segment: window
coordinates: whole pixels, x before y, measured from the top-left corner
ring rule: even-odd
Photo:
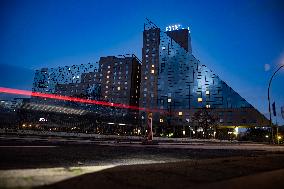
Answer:
[[[183,115],[183,112],[179,112],[178,115],[181,116]]]
[[[208,104],[207,103],[206,108],[210,108],[210,105]]]
[[[120,90],[120,87],[117,87],[117,90]]]
[[[162,50],[165,50],[166,48],[167,47],[162,47]]]
[[[151,73],[154,74],[156,72],[153,70],[151,70]]]
[[[163,123],[163,119],[160,119],[160,122]]]
[[[210,94],[209,90],[206,90],[206,95],[209,95]]]
[[[168,98],[168,102],[170,103],[171,102],[171,98]]]
[[[202,98],[198,98],[198,102],[202,102]]]

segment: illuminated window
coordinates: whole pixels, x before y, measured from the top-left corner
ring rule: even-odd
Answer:
[[[162,47],[162,50],[165,50],[166,48],[167,47]]]
[[[183,112],[179,112],[178,115],[181,116],[183,115]]]
[[[105,87],[108,88],[108,86]]]
[[[206,95],[209,95],[210,93],[208,89],[206,92]]]
[[[109,78],[108,74],[107,77],[108,78]]]
[[[154,74],[154,70],[150,70],[152,71],[150,72]]]
[[[160,119],[161,124],[163,121],[163,119]]]
[[[152,63],[152,68],[154,68],[154,65]]]
[[[110,73],[110,71],[106,72],[109,73]]]
[[[208,104],[207,103],[206,108],[210,108],[210,105]]]
[[[171,102],[171,98],[168,98],[168,102],[170,103]]]
[[[198,98],[198,102],[202,102],[202,98]]]
[[[120,87],[117,87],[117,90],[120,90]]]
[[[104,97],[107,98],[107,96]]]
[[[110,66],[107,67],[110,68]]]
[[[147,80],[147,77],[145,77],[145,80]]]

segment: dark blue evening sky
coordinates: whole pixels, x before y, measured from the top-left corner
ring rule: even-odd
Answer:
[[[0,0],[0,62],[1,66],[0,77],[0,86],[30,89],[33,78],[33,70],[43,67],[53,67],[99,61],[100,56],[116,55],[120,54],[133,53],[141,58],[142,37],[143,25],[146,17],[150,19],[163,30],[170,24],[181,24],[189,26],[191,30],[192,43],[194,55],[223,79],[229,85],[249,102],[263,113],[267,115],[267,87],[269,78],[280,63],[284,63],[284,2],[272,0],[240,0],[236,1],[222,0],[197,1],[181,0],[170,1],[164,0],[127,0],[119,0],[115,1],[101,0],[84,1],[64,0]],[[284,69],[275,76],[271,92],[273,100],[276,104],[280,115],[280,106],[284,106]],[[278,121],[282,120],[279,115]]]

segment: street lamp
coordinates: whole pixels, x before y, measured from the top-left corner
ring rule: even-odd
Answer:
[[[281,65],[274,73],[271,78],[269,82],[268,91],[268,96],[269,108],[270,122],[271,133],[272,135],[271,134],[272,138],[272,143],[274,143],[274,138],[272,124],[271,112],[270,97],[270,88],[272,81],[272,80],[275,75],[280,69],[284,67],[284,65]]]

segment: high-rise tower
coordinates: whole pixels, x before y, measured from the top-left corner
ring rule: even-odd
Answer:
[[[261,114],[250,104],[216,75],[209,68],[194,57],[192,53],[191,40],[189,28],[183,29],[180,25],[176,25],[167,27],[167,31],[163,31],[148,19],[144,26],[143,37],[142,62],[141,84],[140,97],[140,107],[152,109],[160,109],[161,111],[154,111],[153,120],[154,127],[158,130],[165,126],[179,127],[185,125],[190,126],[192,121],[192,117],[195,112],[200,109],[205,108],[209,111],[213,111],[218,115],[219,125],[226,127],[249,126],[263,126],[268,124],[267,119]],[[142,119],[142,124],[146,123],[147,112],[140,112]],[[160,113],[164,111],[168,113]]]

